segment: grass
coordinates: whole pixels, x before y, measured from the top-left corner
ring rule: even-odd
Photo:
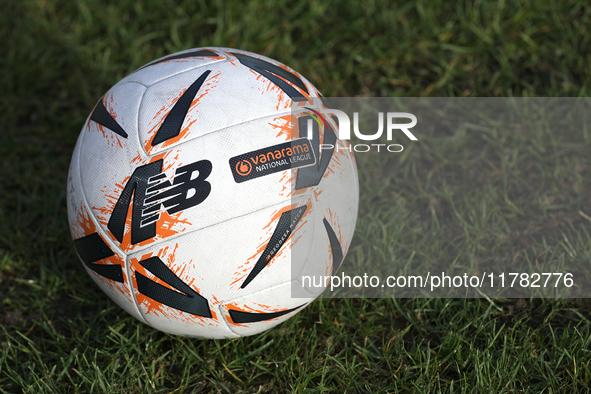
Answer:
[[[591,303],[585,299],[519,299],[515,300],[457,299],[349,299],[316,301],[289,321],[259,336],[227,341],[201,341],[165,335],[128,317],[94,285],[81,267],[71,243],[65,211],[65,182],[70,156],[82,123],[98,98],[123,76],[160,55],[197,46],[235,47],[260,53],[284,62],[308,77],[327,96],[590,96],[591,13],[585,1],[463,1],[456,4],[434,0],[403,2],[303,2],[269,1],[229,2],[181,1],[119,2],[39,0],[8,0],[1,4],[0,110],[0,393],[270,392],[588,392],[590,387]],[[508,134],[500,137],[459,131],[434,135],[402,156],[359,158],[362,191],[361,212],[354,245],[345,264],[370,259],[406,258],[416,249],[415,259],[482,259],[492,254],[502,262],[576,257],[589,263],[591,223],[577,211],[591,215],[589,176],[591,145],[589,134]]]

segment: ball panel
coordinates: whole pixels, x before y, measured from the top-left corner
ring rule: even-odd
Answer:
[[[184,55],[190,55],[204,53],[199,49],[194,50],[192,49],[165,56],[150,63],[144,66],[122,79],[119,83],[132,82],[139,83],[147,87],[170,77],[187,71],[221,62],[226,61],[226,56],[220,51],[213,50],[209,53],[215,53],[217,56],[208,55],[204,56],[196,56],[184,57]]]
[[[208,333],[227,334],[227,326],[220,317],[217,307],[220,301],[240,298],[245,295],[267,290],[271,287],[290,280],[291,270],[291,246],[300,242],[312,242],[312,233],[304,240],[289,237],[272,256],[270,260],[265,259],[269,250],[267,246],[272,238],[282,213],[294,208],[293,205],[269,207],[264,210],[223,222],[197,231],[182,235],[170,241],[152,245],[140,252],[130,254],[129,263],[135,297],[146,322],[156,328],[171,333],[183,332],[187,335],[202,337]],[[294,234],[305,233],[305,228],[313,225],[309,218],[302,217]],[[244,287],[245,280],[260,261],[264,263],[259,273]],[[274,301],[280,305],[283,301],[284,293],[279,293]],[[302,202],[299,207],[306,206]]]
[[[267,330],[285,321],[301,311],[307,304],[315,299],[315,297],[305,298],[291,298],[291,289],[292,283],[290,281],[254,293],[248,294],[242,297],[223,303],[220,307],[223,316],[233,333],[239,336],[243,336],[254,335]]]
[[[290,113],[290,101],[283,91],[271,82],[235,61],[229,61],[175,75],[153,85],[147,91],[139,112],[139,125],[140,138],[147,153],[152,155],[162,151],[178,143],[202,136],[209,133],[253,120],[281,114],[285,116]],[[195,82],[205,74],[206,79],[194,96],[186,115],[181,119],[182,125],[177,136],[157,145],[152,146],[154,138],[159,132],[161,127],[180,99]]]
[[[356,223],[359,194],[354,157],[349,142],[336,139],[329,144],[335,144],[335,149],[320,150],[320,162],[322,163],[329,158],[326,169],[319,180],[318,185],[297,188],[299,183],[295,182],[294,196],[305,192],[311,195],[315,211],[314,242],[304,248],[297,244],[292,250],[293,278],[297,280],[299,284],[291,295],[295,297],[304,297],[311,292],[317,296],[321,294],[329,283],[329,276],[335,274],[342,263],[350,245]],[[327,136],[332,131],[316,128],[319,134],[318,141],[319,145],[326,144]],[[295,132],[299,135],[305,134],[299,129],[304,123],[298,122]],[[329,118],[325,120],[336,130],[336,126],[333,120]]]
[[[146,90],[145,86],[135,83],[118,83],[105,94],[98,102],[87,121],[83,130],[90,134],[96,134],[102,138],[101,145],[106,145],[114,147],[132,151],[135,150],[138,130],[138,125],[137,114],[139,109],[139,105]],[[96,115],[99,109],[105,112],[103,117],[119,128],[112,127],[105,119],[98,119]],[[100,151],[102,159],[110,159],[109,151]],[[128,147],[129,143],[133,144]]]
[[[289,281],[291,273],[290,250],[293,243],[304,242],[311,243],[312,235],[306,241],[288,237],[270,259],[266,259],[269,250],[267,246],[275,233],[282,214],[298,206],[282,204],[236,218],[150,246],[141,251],[129,254],[130,273],[135,297],[146,322],[155,328],[172,333],[181,330],[192,336],[203,336],[208,332],[224,333],[227,328],[216,307],[220,301],[239,298],[246,294],[263,291],[273,286]],[[312,226],[311,220],[303,215],[297,224],[297,233],[305,232],[305,226]],[[264,263],[259,273],[244,287],[245,280],[260,260]],[[306,205],[302,202],[299,207]]]
[[[304,97],[319,97],[319,92],[314,85],[310,83],[307,79],[298,72],[286,65],[271,58],[258,54],[242,50],[229,48],[217,48],[224,52],[231,62],[238,55],[245,55],[238,59],[240,63],[246,66],[259,75],[264,75],[265,79],[269,79],[269,73],[274,74],[282,79],[282,81],[298,91]],[[263,62],[252,61],[252,59],[257,59]],[[272,80],[278,81],[277,77]]]
[[[116,246],[110,243],[108,238],[102,233],[95,220],[85,205],[81,203],[80,207],[71,207],[72,214],[70,224],[73,239],[79,257],[83,264],[84,268],[98,286],[117,304],[128,313],[137,319],[143,321],[135,302],[129,284],[129,278],[127,270],[126,257]]]
[[[220,324],[217,298],[203,289],[203,285],[207,276],[203,269],[203,264],[199,264],[198,259],[183,259],[186,255],[178,254],[179,242],[137,255],[130,256],[129,261],[133,286],[133,293],[144,320],[153,327],[168,333],[193,337],[206,337],[221,338],[233,336],[225,324]]]

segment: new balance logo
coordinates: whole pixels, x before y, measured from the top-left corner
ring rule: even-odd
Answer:
[[[202,203],[207,198],[211,191],[211,184],[205,179],[211,174],[212,168],[211,162],[207,160],[198,161],[178,168],[171,183],[162,172],[162,159],[137,168],[125,186],[114,208],[107,227],[113,235],[119,242],[123,241],[128,210],[133,196],[133,201],[131,231],[131,244],[136,244],[156,236],[156,224],[162,211],[173,214]]]

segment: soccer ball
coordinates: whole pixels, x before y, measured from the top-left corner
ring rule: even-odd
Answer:
[[[348,142],[336,139],[336,123],[329,117],[305,131],[305,117],[298,117],[290,110],[293,103],[321,97],[317,89],[298,73],[275,60],[244,51],[224,48],[199,48],[173,54],[147,64],[113,86],[97,103],[81,130],[70,165],[67,196],[69,224],[75,248],[88,274],[112,300],[137,319],[164,332],[191,337],[228,338],[257,334],[293,317],[320,294],[311,288],[302,296],[292,297],[292,286],[303,287],[298,273],[305,271],[327,276],[337,271],[351,243],[358,211],[358,184],[356,164]],[[331,144],[334,148],[320,149]]]

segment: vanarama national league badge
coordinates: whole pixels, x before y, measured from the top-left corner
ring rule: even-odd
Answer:
[[[230,158],[229,163],[235,182],[240,183],[249,180],[285,170],[303,167],[315,164],[316,160],[312,149],[309,140],[304,138],[294,140],[258,150],[246,153]]]

